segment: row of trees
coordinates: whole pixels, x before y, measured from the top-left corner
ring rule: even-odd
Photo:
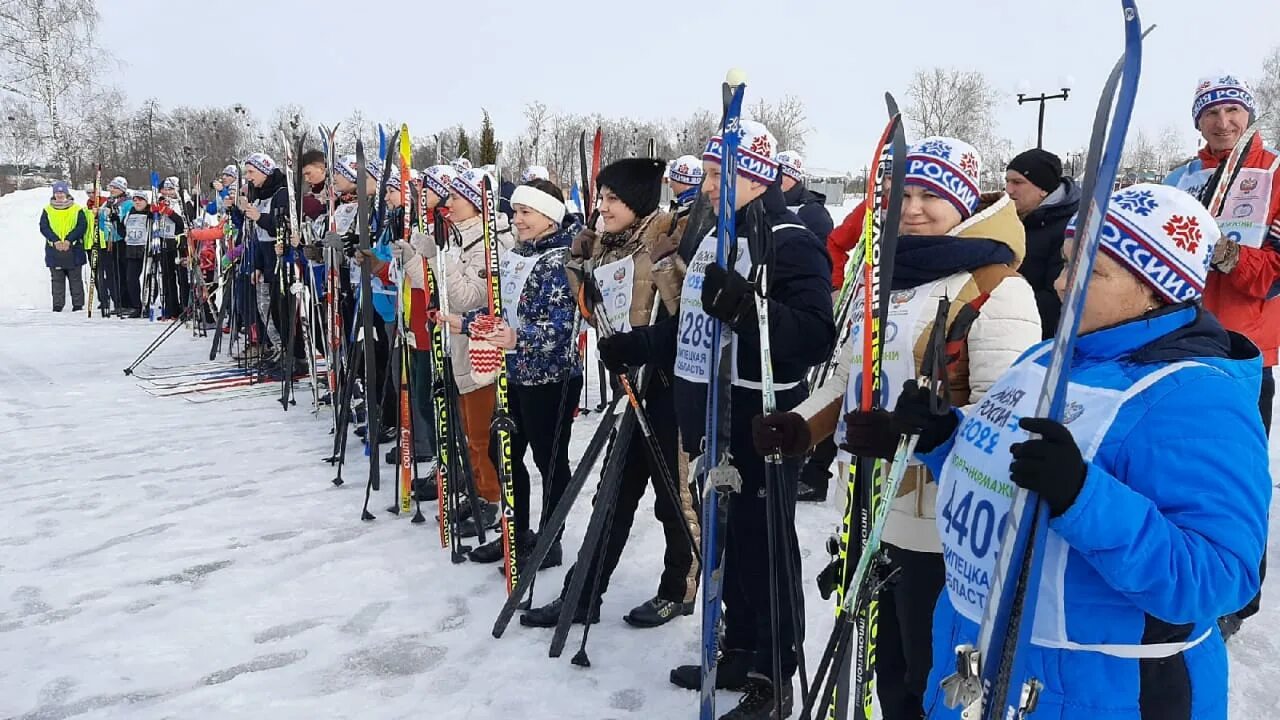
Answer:
[[[316,125],[301,105],[280,106],[267,118],[244,106],[163,108],[154,98],[134,107],[120,90],[94,85],[93,63],[111,62],[95,44],[98,15],[94,0],[0,0],[0,160],[20,167],[53,166],[57,175],[84,183],[100,162],[106,176],[120,174],[141,185],[153,170],[194,180],[209,180],[230,160],[264,148],[281,160],[289,138],[308,132],[310,148],[320,146]],[[718,113],[702,108],[685,117],[647,120],[561,113],[541,102],[532,102],[524,110],[525,127],[516,137],[501,142],[486,110],[480,110],[478,126],[457,125],[414,136],[414,164],[418,167],[466,155],[475,164],[498,164],[509,176],[534,163],[547,166],[555,179],[567,184],[579,178],[579,139],[604,129],[603,161],[646,154],[651,141],[658,157],[697,154],[717,126]],[[984,186],[996,187],[1016,146],[1001,134],[994,115],[1001,94],[980,72],[934,67],[916,72],[908,89],[905,113],[914,137],[937,134],[970,139],[984,157]],[[1141,170],[1163,171],[1190,155],[1192,144],[1171,126],[1154,138],[1141,131],[1129,139],[1126,166]],[[783,148],[803,150],[809,130],[804,101],[790,94],[776,101],[758,100],[748,112],[769,126]],[[1269,55],[1254,86],[1268,137],[1280,137],[1280,46]],[[377,122],[356,111],[340,123],[339,149],[350,152],[357,137],[376,149],[378,126],[390,133],[400,120]],[[1077,170],[1083,151],[1058,147],[1069,170]]]

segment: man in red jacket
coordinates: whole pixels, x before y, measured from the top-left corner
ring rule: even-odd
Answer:
[[[1273,371],[1280,348],[1280,302],[1274,289],[1280,281],[1280,154],[1265,146],[1261,134],[1255,134],[1244,149],[1238,174],[1220,179],[1230,183],[1223,204],[1216,214],[1223,236],[1214,249],[1203,303],[1205,308],[1213,312],[1227,329],[1246,335],[1262,351],[1264,367],[1259,404],[1262,421],[1269,435],[1275,386]],[[1198,196],[1208,205],[1215,193],[1214,175],[1256,119],[1256,105],[1249,87],[1234,75],[1203,78],[1197,87],[1193,104],[1193,119],[1205,142],[1196,159],[1172,172],[1165,182]],[[1259,611],[1260,594],[1248,606],[1218,622],[1225,637],[1238,630],[1243,620]]]

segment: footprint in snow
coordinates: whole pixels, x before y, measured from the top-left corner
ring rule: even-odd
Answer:
[[[309,619],[270,627],[255,634],[253,640],[257,645],[289,638],[323,624],[320,619]]]
[[[277,669],[291,665],[307,657],[307,652],[302,649],[284,653],[275,653],[259,656],[248,662],[239,664],[210,674],[201,679],[201,684],[208,685],[215,685],[228,682],[243,674]]]
[[[636,712],[643,708],[645,700],[645,696],[643,691],[639,689],[627,689],[615,692],[610,696],[609,703],[610,708],[632,712]]]
[[[195,584],[208,575],[232,565],[234,561],[226,560],[202,564],[189,567],[178,573],[148,580],[147,584],[153,585],[182,584]]]
[[[100,695],[82,699],[69,704],[41,705],[32,711],[16,717],[11,720],[64,720],[98,710],[120,706],[138,705],[164,696],[164,693],[144,691],[114,695]],[[125,713],[113,713],[117,717],[129,714]]]
[[[38,701],[41,706],[48,705],[62,705],[69,699],[79,683],[75,678],[68,676],[61,676],[45,684],[38,692]]]
[[[444,632],[459,629],[466,626],[470,616],[469,606],[466,598],[459,596],[450,596],[447,600],[450,607],[450,613],[441,619],[437,626],[439,631]]]
[[[380,677],[403,677],[424,673],[441,664],[447,654],[447,648],[425,644],[426,633],[396,638],[348,655],[342,661],[342,670],[349,674]]]
[[[374,626],[381,615],[390,607],[390,603],[385,601],[379,601],[364,606],[340,628],[342,632],[359,636],[367,635]]]
[[[40,588],[31,586],[24,586],[16,589],[11,595],[11,599],[20,605],[17,617],[25,617],[45,613],[53,608],[41,598],[42,592]]]

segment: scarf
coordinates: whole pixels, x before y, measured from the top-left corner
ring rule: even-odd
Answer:
[[[51,198],[50,205],[56,209],[61,210],[65,210],[71,207],[74,203],[74,199],[69,197],[65,201],[61,202]]]
[[[979,238],[962,238],[954,236],[908,236],[900,236],[894,260],[891,288],[895,290],[908,289],[931,283],[959,272],[971,271],[984,266],[1000,264],[1011,264],[1015,261],[1014,251],[1007,246],[994,240]]]

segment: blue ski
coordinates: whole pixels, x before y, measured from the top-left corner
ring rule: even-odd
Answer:
[[[988,601],[984,609],[977,646],[965,645],[957,648],[957,673],[943,681],[949,707],[964,706],[963,718],[1020,720],[1035,710],[1042,683],[1027,675],[1020,661],[1031,638],[1049,519],[1047,506],[1036,494],[1020,488],[1016,493],[1001,540]],[[1113,188],[1137,94],[1143,38],[1135,0],[1122,0],[1125,28],[1125,52],[1106,82],[1096,114],[1083,189],[1088,203],[1081,216],[1069,268],[1066,300],[1037,407],[1037,416],[1061,421],[1065,406],[1069,359],[1073,350],[1090,277],[1101,238],[1102,225]],[[1110,114],[1118,83],[1114,114]]]

